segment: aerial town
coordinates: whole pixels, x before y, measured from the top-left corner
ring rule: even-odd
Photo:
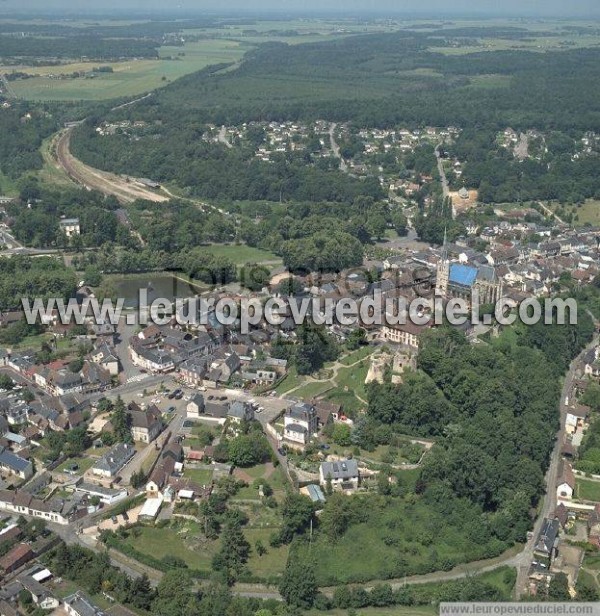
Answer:
[[[600,124],[598,115],[600,31],[592,8],[536,6],[526,15],[515,0],[468,19],[454,4],[438,16],[435,0],[411,1],[410,17],[381,0],[355,14],[326,0],[294,15],[280,15],[269,0],[256,0],[237,15],[209,2],[140,11],[134,0],[95,5],[48,0],[47,16],[35,0],[0,2],[0,616],[433,616],[447,612],[492,613],[496,603],[523,602],[537,613],[571,613],[600,605]]]

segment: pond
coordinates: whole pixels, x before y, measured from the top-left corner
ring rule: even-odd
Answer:
[[[140,291],[144,290],[147,294],[147,300],[148,304],[159,298],[173,301],[178,298],[189,298],[201,293],[204,289],[169,274],[155,274],[149,273],[145,275],[128,276],[121,278],[115,278],[113,284],[117,293],[117,297],[124,299],[124,308],[135,309],[139,307]]]

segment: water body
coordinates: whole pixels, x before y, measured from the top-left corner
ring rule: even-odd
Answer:
[[[117,297],[124,299],[124,308],[135,309],[139,307],[141,290],[146,291],[148,304],[159,298],[168,300],[172,302],[179,298],[189,298],[199,294],[207,289],[196,286],[169,274],[154,274],[150,273],[145,275],[127,276],[121,279],[115,279],[113,284],[117,292]]]

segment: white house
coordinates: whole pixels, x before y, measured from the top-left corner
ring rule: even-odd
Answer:
[[[285,440],[304,446],[309,442],[313,435],[317,434],[318,428],[318,417],[314,406],[306,403],[299,403],[286,410],[284,417],[284,431],[283,435]]]
[[[192,398],[188,404],[186,408],[187,412],[187,417],[196,419],[203,415],[205,411],[205,403],[203,395],[197,392]]]
[[[344,490],[353,490],[358,488],[360,479],[359,471],[357,461],[353,459],[342,459],[342,460],[330,462],[328,461],[322,463],[320,467],[320,484],[325,489],[330,481],[333,489]]]
[[[567,434],[572,434],[578,431],[579,429],[584,430],[587,426],[587,422],[589,414],[589,409],[586,407],[581,405],[577,405],[574,407],[568,407],[566,414],[565,427]]]
[[[558,501],[571,500],[575,489],[575,479],[571,464],[563,460],[562,466],[562,470],[557,481],[557,485],[556,492]]]
[[[86,596],[80,591],[79,591],[69,596],[64,599],[64,608],[68,616],[106,616],[106,613],[98,607]]]
[[[80,222],[78,218],[71,218],[69,219],[65,218],[60,221],[60,227],[63,233],[69,238],[75,235],[80,235]]]

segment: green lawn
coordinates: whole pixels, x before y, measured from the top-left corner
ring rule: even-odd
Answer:
[[[186,468],[184,472],[184,477],[188,478],[198,484],[203,485],[208,485],[212,482],[213,474],[213,470],[203,469],[196,469]]]
[[[577,217],[573,222],[575,226],[583,226],[587,224],[590,224],[594,226],[600,225],[600,200],[587,199],[583,205],[578,206],[577,205],[573,211]]]
[[[18,195],[18,190],[15,181],[2,173],[0,169],[0,195],[13,197]]]
[[[188,43],[181,47],[161,47],[159,60],[131,60],[113,63],[109,63],[113,68],[114,73],[98,74],[94,79],[84,78],[51,79],[46,76],[49,70],[23,67],[14,67],[38,76],[25,80],[14,81],[11,84],[16,96],[29,100],[102,100],[132,96],[160,88],[185,75],[214,64],[239,61],[250,47],[248,44],[229,40],[203,40],[196,42]],[[53,72],[57,74],[74,70],[91,70],[99,62],[79,63],[58,68],[54,67]],[[170,61],[169,57],[179,57]],[[177,55],[185,52],[185,56]]]
[[[171,528],[141,527],[139,536],[135,537],[131,534],[124,541],[140,552],[159,560],[168,555],[176,556],[184,560],[190,568],[202,570],[210,569],[213,555],[218,549],[218,541],[204,541],[196,539],[193,525],[189,525],[191,531],[184,540],[185,535]]]
[[[600,481],[594,481],[577,478],[576,483],[576,495],[579,499],[597,502],[600,502]]]
[[[298,375],[297,371],[295,366],[291,366],[285,378],[275,389],[276,393],[280,394],[284,394],[293,389],[303,384],[306,380],[304,376]]]
[[[322,394],[328,390],[332,389],[332,382],[308,382],[298,389],[293,392],[293,396],[299,398],[308,400],[316,397]]]
[[[600,572],[600,553],[596,554],[586,554],[583,566],[588,569],[592,569]]]
[[[358,361],[366,358],[373,354],[375,350],[372,346],[364,346],[352,352],[340,359],[340,363],[346,366],[353,364]]]
[[[65,472],[71,465],[76,464],[80,467],[74,474],[77,475],[82,475],[88,470],[92,467],[96,460],[95,458],[87,457],[81,458],[72,458],[67,460],[57,467],[57,472]]]
[[[249,486],[241,488],[237,494],[233,498],[233,500],[259,500],[258,489],[252,485],[256,479],[264,479],[274,491],[274,495],[277,496],[281,494],[287,484],[287,480],[280,466],[273,469],[267,478],[267,467],[264,463],[253,467],[243,469],[244,474],[248,474],[253,481],[249,481]]]
[[[334,542],[317,533],[312,545],[311,556],[316,564],[316,574],[319,585],[330,585],[368,580],[382,580],[435,570],[448,569],[460,563],[478,560],[492,555],[491,546],[479,544],[474,540],[473,526],[477,523],[475,518],[465,519],[464,512],[451,514],[452,523],[445,514],[432,512],[427,503],[420,499],[413,502],[412,498],[396,498],[392,506],[382,507],[375,496],[355,497],[364,499],[364,509],[365,521],[352,525],[341,538]],[[414,474],[408,471],[401,474],[401,481],[409,490]],[[499,544],[495,547],[498,555],[506,546]],[[299,546],[300,551],[308,551],[308,546]]]
[[[263,577],[268,577],[282,574],[285,568],[290,547],[286,545],[276,548],[269,546],[269,538],[276,531],[273,529],[245,529],[244,534],[252,548],[249,560],[247,566],[252,574]],[[259,539],[267,550],[267,553],[259,556],[254,546]]]

